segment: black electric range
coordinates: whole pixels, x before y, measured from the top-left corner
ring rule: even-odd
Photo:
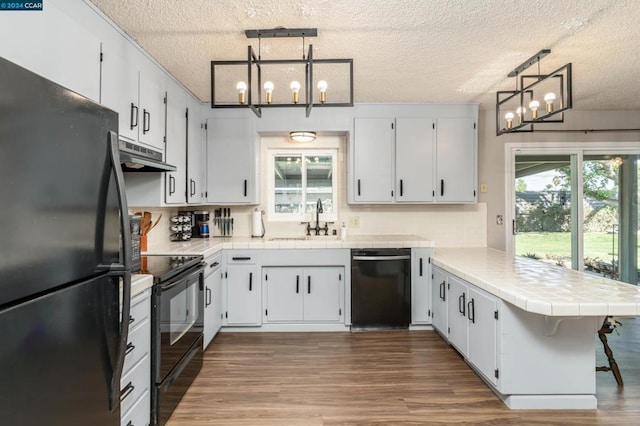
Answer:
[[[154,285],[168,281],[184,272],[200,265],[203,260],[203,256],[196,255],[190,256],[162,255],[146,255],[141,257],[141,266],[140,273],[153,275]]]
[[[151,321],[151,364],[152,378],[151,401],[151,426],[164,426],[170,416],[201,369],[203,361],[204,296],[203,279],[204,267],[203,256],[183,256],[147,255],[141,257],[142,273],[152,274],[154,282],[152,296]]]

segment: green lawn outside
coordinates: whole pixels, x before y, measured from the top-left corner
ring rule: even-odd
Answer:
[[[522,255],[532,253],[537,255],[542,258],[546,258],[547,255],[564,257],[570,259],[571,255],[571,236],[570,232],[529,232],[516,234],[516,255]],[[613,243],[612,241],[613,235],[601,232],[589,232],[584,234],[585,257],[598,258],[603,261],[610,262],[612,258]]]

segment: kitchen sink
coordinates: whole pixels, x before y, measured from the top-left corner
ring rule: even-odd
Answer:
[[[335,235],[330,235],[326,236],[322,235],[318,236],[312,235],[313,236],[290,237],[275,237],[269,238],[269,241],[332,241],[339,240],[341,236]]]

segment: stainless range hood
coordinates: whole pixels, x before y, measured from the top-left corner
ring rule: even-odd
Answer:
[[[146,148],[123,140],[119,140],[120,159],[123,172],[156,172],[177,171],[176,167],[162,161],[163,156],[161,152]]]

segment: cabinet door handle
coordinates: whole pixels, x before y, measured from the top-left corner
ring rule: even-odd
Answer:
[[[247,197],[247,188],[248,182],[245,178],[244,183],[244,197]]]
[[[401,178],[400,183],[400,196],[403,196],[403,181]]]
[[[466,295],[467,294],[463,293],[459,296],[459,312],[464,316],[466,316]]]
[[[473,323],[475,323],[475,305],[473,297],[467,304],[468,312],[468,319]]]
[[[134,321],[135,323],[135,318],[131,316],[129,316],[129,324],[133,323]]]
[[[357,193],[359,197],[361,194],[361,181],[359,178],[357,181]]]
[[[194,196],[196,192],[196,182],[192,179],[190,179],[190,197]]]
[[[209,306],[211,303],[211,292],[210,288],[206,287],[206,294],[205,307]]]
[[[125,355],[127,355],[132,352],[135,348],[135,344],[134,346],[133,343],[129,342],[126,347],[125,351]]]
[[[308,276],[308,294],[312,293],[311,292],[311,276]]]
[[[445,301],[445,281],[443,281],[440,285],[439,294],[440,292],[439,296],[442,301]]]
[[[133,103],[131,103],[130,116],[130,129],[132,130],[136,127],[138,126],[138,107]],[[135,119],[135,124],[134,121],[134,117]]]
[[[423,258],[419,258],[419,276],[423,276]]]
[[[171,175],[169,175],[169,195],[172,195],[174,192],[175,194],[175,178]]]
[[[299,291],[299,280],[300,276],[298,274],[296,277],[296,292],[298,295]]]
[[[146,134],[150,129],[150,112],[145,109],[143,109],[143,134]]]
[[[250,271],[249,276],[249,291],[252,291],[252,275],[253,275]]]
[[[125,400],[133,391],[135,388],[135,386],[131,383],[133,382],[129,382],[125,387],[125,388],[121,390],[121,396],[120,400],[121,402]]]
[[[444,194],[444,179],[441,179],[440,186],[440,195],[443,196]]]

